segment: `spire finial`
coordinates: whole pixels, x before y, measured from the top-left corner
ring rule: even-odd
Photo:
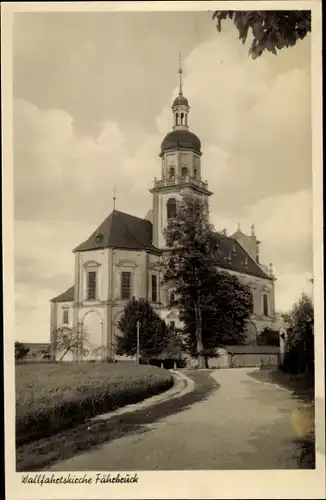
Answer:
[[[253,223],[251,226],[251,236],[254,237],[256,236],[255,231],[255,226]]]
[[[178,68],[179,78],[179,96],[181,96],[183,95],[182,88],[182,75],[183,71],[182,68],[181,53],[179,52],[178,60],[179,70]]]
[[[241,226],[239,222],[238,225],[237,230],[240,231],[241,231]]]
[[[117,190],[115,186],[113,189],[113,210],[115,210],[116,200],[116,194]]]

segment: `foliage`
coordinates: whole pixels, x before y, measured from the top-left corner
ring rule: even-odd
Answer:
[[[61,363],[28,365],[16,365],[16,440],[18,445],[52,435],[57,432],[94,416],[102,412],[107,412],[128,404],[135,403],[169,388],[173,382],[172,374],[158,368],[147,366],[136,366],[132,363],[125,362],[113,364],[93,364]]]
[[[268,11],[214,11],[213,17],[217,22],[217,29],[221,33],[222,25],[222,20],[231,19],[239,32],[239,38],[243,44],[247,41],[248,35],[251,31],[253,38],[249,51],[249,53],[253,59],[258,58],[265,50],[271,52],[276,55],[278,50],[295,45],[298,40],[303,39],[311,30],[311,12],[302,10],[283,11],[272,10]]]
[[[62,361],[66,355],[70,352],[77,356],[85,356],[89,353],[89,349],[90,345],[87,335],[84,329],[80,329],[79,331],[75,328],[71,328],[67,326],[57,328],[55,339],[55,345],[54,349],[56,353],[60,353],[60,357],[59,361]]]
[[[117,355],[135,356],[137,348],[137,322],[139,321],[140,325],[139,330],[139,340],[140,354],[143,359],[149,359],[162,353],[168,344],[172,333],[166,324],[152,308],[148,301],[142,299],[138,300],[133,297],[126,305],[122,315],[118,323],[118,328],[123,334],[117,338]]]
[[[279,331],[271,329],[272,328],[266,327],[265,327],[259,335],[257,339],[257,344],[260,345],[280,346],[279,335]]]
[[[283,366],[284,370],[293,373],[299,373],[308,372],[313,373],[314,369],[314,309],[312,301],[306,294],[303,294],[300,299],[293,307],[290,313],[284,314],[283,318],[288,326]]]
[[[237,277],[225,272],[216,272],[207,281],[208,293],[205,300],[203,300],[202,311],[203,341],[205,356],[214,357],[216,352],[216,348],[228,345],[239,345],[247,343],[245,334],[246,322],[250,314],[252,303],[252,295],[248,287],[242,284]],[[193,356],[196,352],[195,319],[193,309],[183,309],[180,318],[184,323],[187,334],[187,349]]]
[[[212,349],[227,342],[242,342],[241,336],[244,326],[244,321],[249,315],[251,304],[251,293],[236,278],[224,273],[217,273],[216,266],[219,252],[218,248],[219,236],[209,222],[206,204],[200,198],[185,196],[178,205],[176,217],[169,220],[165,233],[166,241],[169,251],[164,257],[163,266],[163,281],[174,289],[175,294],[174,305],[178,307],[180,319],[185,323],[185,331],[188,335],[187,345],[191,353],[197,353],[200,368],[205,366],[205,356],[212,353]]]
[[[22,360],[26,357],[30,350],[30,349],[25,346],[24,344],[17,341],[15,343],[15,360],[18,361]]]

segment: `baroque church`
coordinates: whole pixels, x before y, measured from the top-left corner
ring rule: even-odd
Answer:
[[[103,358],[118,358],[115,354],[116,338],[121,334],[117,325],[126,304],[132,297],[147,299],[152,306],[171,327],[179,327],[178,311],[170,306],[173,290],[167,288],[161,284],[160,267],[160,258],[166,247],[164,233],[168,219],[175,215],[178,200],[185,194],[201,197],[207,208],[211,194],[206,181],[202,180],[201,163],[201,140],[189,128],[189,103],[182,91],[182,68],[179,72],[180,83],[178,95],[172,104],[173,128],[163,139],[159,156],[161,160],[161,174],[159,179],[155,178],[151,189],[152,197],[152,208],[143,219],[114,209],[111,213],[88,238],[73,250],[75,262],[74,283],[69,289],[51,300],[51,344],[55,346],[55,337],[58,328],[69,327],[86,333],[89,347],[83,354],[84,360],[99,360]],[[276,321],[275,306],[275,278],[271,264],[267,267],[259,261],[259,242],[253,225],[249,235],[244,234],[239,227],[231,237],[225,231],[219,235],[219,257],[216,264],[218,269],[232,273],[251,288],[253,299],[253,309],[247,325],[248,343],[254,343],[261,330],[267,326],[272,328]],[[73,360],[73,356],[68,353],[64,360]],[[61,358],[58,351],[54,357]]]

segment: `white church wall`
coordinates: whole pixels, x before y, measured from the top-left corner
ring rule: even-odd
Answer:
[[[167,203],[170,198],[176,199],[174,200],[179,201],[182,199],[181,192],[174,191],[172,192],[163,192],[159,193],[158,206],[159,215],[158,218],[158,248],[162,248],[166,247],[165,237],[164,236],[164,232],[167,226]]]
[[[194,169],[196,169],[196,178],[201,178],[201,160],[200,156],[196,155],[194,155]]]
[[[80,301],[91,303],[89,302],[95,303],[99,301],[103,301],[108,300],[110,276],[109,275],[109,249],[99,249],[90,251],[80,252],[79,259],[79,293]],[[97,271],[97,295],[95,300],[87,300],[87,271],[88,265],[93,266]]]
[[[176,308],[170,309],[166,308],[162,308],[158,311],[160,316],[166,323],[166,324],[171,326],[173,325],[173,323],[176,328],[181,328],[183,327],[183,323],[179,320],[178,310]]]
[[[160,260],[160,256],[154,255],[149,253],[147,258],[148,266],[147,272],[148,276],[147,281],[148,279],[148,289],[147,300],[152,303],[153,307],[161,302],[161,281]],[[157,285],[156,292],[156,300],[157,301],[153,302],[152,285],[152,275],[156,276],[156,281]]]
[[[124,271],[130,272],[132,277],[131,280],[131,297],[133,296],[137,298],[147,298],[147,255],[145,251],[121,250],[117,249],[113,251],[113,267],[114,271],[113,290],[113,294],[112,299],[125,303],[129,301],[121,299],[121,273]]]
[[[97,309],[90,309],[85,312],[84,310],[81,320],[81,323],[87,340],[84,346],[85,352],[83,355],[83,361],[97,360],[101,360],[105,356],[104,347],[106,345],[104,335],[104,323],[103,310],[101,315],[101,312]]]
[[[241,282],[249,286],[253,295],[254,306],[251,318],[255,323],[258,333],[266,326],[273,328],[273,324],[275,323],[275,299],[274,295],[275,293],[273,281],[263,278],[245,274],[236,271],[219,268],[220,271],[227,272],[238,277]],[[267,295],[268,311],[268,316],[264,316],[263,303],[263,295]]]
[[[187,169],[187,173],[184,175],[192,175],[193,173],[194,159],[194,154],[191,152],[180,152],[179,159],[179,164],[178,173],[181,178],[182,174],[182,169],[185,168]]]
[[[162,164],[161,179],[169,179],[170,177],[170,168],[174,168],[175,172],[175,176],[177,174],[178,160],[178,152],[172,152],[164,155],[162,159]]]
[[[74,323],[76,327],[84,329],[89,343],[88,350],[90,350],[84,360],[98,360],[105,355],[105,347],[107,344],[107,327],[108,323],[107,318],[107,302],[109,298],[110,270],[109,261],[110,249],[99,249],[76,253],[75,264],[77,268],[76,277],[77,294],[76,298],[78,305],[75,311]],[[87,299],[87,271],[96,271],[96,295],[95,299]]]
[[[57,329],[65,327],[72,328],[74,324],[73,320],[74,318],[73,301],[69,302],[60,302],[54,303],[53,311],[53,323],[54,331],[51,337],[51,341],[55,342],[57,334]],[[73,361],[73,354],[69,351],[62,360],[63,362]],[[63,354],[63,351],[55,351],[55,360],[60,361]]]

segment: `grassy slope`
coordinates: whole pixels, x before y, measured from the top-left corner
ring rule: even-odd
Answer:
[[[196,389],[180,397],[168,399],[149,408],[144,408],[128,414],[115,416],[108,420],[88,422],[60,432],[54,436],[30,443],[17,449],[16,458],[16,464],[17,472],[35,472],[48,470],[49,466],[58,461],[72,458],[77,454],[85,452],[103,444],[129,434],[146,432],[146,426],[168,416],[188,409],[190,405],[203,400],[219,387],[216,381],[204,371],[191,371],[186,374],[196,382]]]
[[[303,424],[307,425],[307,432],[303,435],[297,441],[301,449],[300,466],[303,469],[315,469],[315,444],[314,421],[314,407],[315,403],[314,392],[314,385],[313,376],[306,374],[298,374],[300,375],[289,374],[274,368],[272,369],[264,369],[253,372],[251,376],[261,381],[276,384],[292,392],[292,396],[302,401],[302,416],[300,415]],[[304,419],[308,419],[305,423]]]
[[[16,440],[18,445],[46,437],[66,428],[76,425],[97,414],[113,410],[126,404],[135,403],[169,388],[173,383],[173,378],[170,373],[159,368],[148,366],[137,366],[128,363],[106,364],[70,364],[63,363],[59,364],[24,364],[16,366]]]

